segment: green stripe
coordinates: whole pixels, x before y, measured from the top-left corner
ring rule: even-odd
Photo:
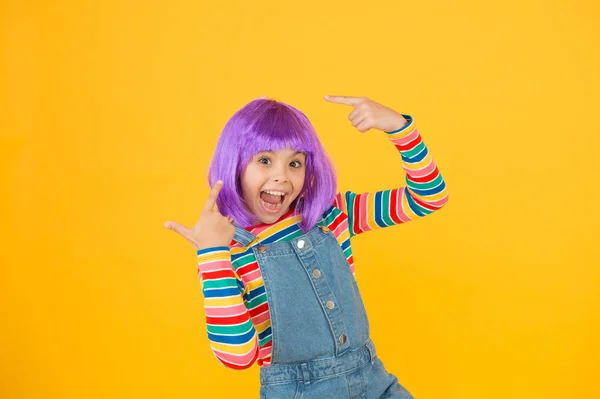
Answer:
[[[433,180],[429,182],[414,182],[407,179],[407,183],[408,187],[415,189],[430,189],[435,187],[439,185],[443,180],[441,174],[437,174],[439,175]]]
[[[236,271],[240,268],[245,266],[255,261],[256,259],[252,250],[248,249],[249,250],[248,254],[245,255],[236,259],[235,262],[232,262],[235,271]]]
[[[382,192],[383,201],[383,208],[381,211],[381,215],[384,222],[389,226],[396,225],[390,217],[390,202],[391,192],[390,190],[386,190]],[[380,226],[383,227],[387,227],[385,226]]]
[[[272,340],[272,335],[270,335],[262,339],[259,339],[259,346],[261,347],[263,346]]]
[[[324,222],[325,225],[330,225],[341,212],[337,208],[333,208],[333,209],[328,215],[325,219]]]
[[[233,278],[225,278],[227,279],[217,280],[207,280],[203,281],[203,288],[206,289],[222,288],[231,287],[238,287],[237,283],[237,279]]]
[[[411,206],[410,206],[413,211],[415,211],[415,207],[418,211],[419,210],[426,215],[431,214],[433,211],[423,207],[417,203],[416,202]],[[414,200],[414,195],[413,197],[413,202]]]
[[[207,325],[207,331],[211,333],[225,335],[235,335],[245,333],[253,327],[252,323],[249,319],[248,321],[239,325],[229,326],[219,326]]]
[[[351,246],[348,246],[343,252],[347,260],[352,254],[352,250]]]
[[[216,280],[203,280],[202,285],[203,289],[206,288],[219,288],[234,287],[238,287],[237,280],[238,279],[232,278],[222,278],[224,279]]]
[[[250,310],[251,309],[253,309],[267,302],[266,294],[264,294],[248,302],[246,307]]]
[[[354,217],[355,215],[353,213],[354,205],[356,194],[352,192],[348,192],[346,196],[347,202],[346,204],[347,210],[349,229],[350,237],[353,237],[355,235],[353,227],[354,223]]]
[[[292,240],[304,234],[302,230],[298,230],[285,237],[285,241]]]
[[[410,158],[416,155],[422,151],[425,146],[423,141],[422,141],[410,150],[400,151],[402,155],[403,155]]]

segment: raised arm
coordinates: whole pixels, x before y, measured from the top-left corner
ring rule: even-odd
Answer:
[[[359,194],[349,191],[337,195],[334,205],[344,211],[348,216],[349,229],[351,236],[375,229],[397,225],[429,214],[441,208],[448,200],[446,185],[433,159],[424,143],[412,117],[405,114],[400,114],[369,99],[352,97],[332,97],[329,101],[355,106],[349,118],[359,131],[364,132],[372,128],[383,130],[400,153],[403,168],[406,173],[406,185],[398,188],[368,193]]]

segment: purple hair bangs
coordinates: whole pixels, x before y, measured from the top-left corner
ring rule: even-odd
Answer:
[[[220,179],[224,182],[217,200],[217,206],[221,214],[232,217],[235,223],[243,227],[248,227],[260,224],[260,220],[250,213],[244,203],[241,185],[241,176],[254,155],[262,151],[277,151],[283,149],[292,149],[306,154],[305,169],[305,181],[301,192],[292,205],[295,209],[295,213],[303,216],[300,226],[305,233],[320,220],[322,215],[334,202],[337,186],[335,170],[323,148],[311,123],[303,113],[288,104],[266,99],[258,99],[249,103],[236,112],[226,124],[217,143],[209,171],[208,181],[211,187]]]

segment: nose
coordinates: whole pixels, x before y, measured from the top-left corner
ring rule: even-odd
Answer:
[[[288,181],[286,167],[285,169],[285,165],[279,165],[276,167],[272,168],[272,172],[271,177],[272,178],[274,182],[282,183]]]

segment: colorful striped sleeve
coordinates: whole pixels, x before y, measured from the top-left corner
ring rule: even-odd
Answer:
[[[399,224],[427,215],[441,208],[448,200],[448,194],[445,183],[419,133],[411,116],[402,114],[408,122],[405,126],[398,130],[386,133],[401,155],[403,168],[406,173],[406,186],[394,189],[368,193],[357,194],[351,191],[337,194],[334,205],[345,212],[348,216],[350,237],[367,231]]]
[[[211,348],[215,356],[224,366],[234,369],[245,369],[249,367],[256,361],[258,354],[258,338],[248,310],[244,302],[245,288],[243,282],[236,272],[231,261],[231,253],[227,246],[202,249],[197,251],[198,272],[202,283],[207,330]]]

